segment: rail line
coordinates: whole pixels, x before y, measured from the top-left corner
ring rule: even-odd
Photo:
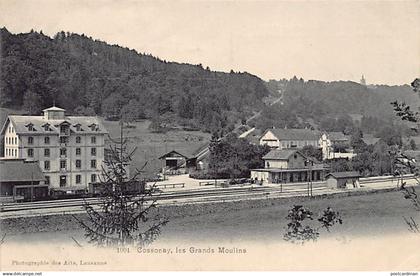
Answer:
[[[152,196],[150,199],[156,199],[161,203],[178,203],[182,202],[187,203],[194,203],[198,201],[208,201],[212,199],[220,199],[224,197],[227,200],[234,197],[243,198],[251,196],[258,196],[263,197],[268,194],[277,193],[289,196],[293,193],[307,195],[307,188],[303,185],[284,185],[282,188],[278,187],[257,187],[223,188],[207,190],[166,192]],[[97,205],[101,202],[101,198],[86,198],[82,199],[69,199],[20,203],[9,203],[3,204],[1,212],[7,212],[28,210],[61,208],[72,207],[81,207],[86,202],[92,205]],[[313,191],[321,190],[325,189],[325,185],[313,184]]]

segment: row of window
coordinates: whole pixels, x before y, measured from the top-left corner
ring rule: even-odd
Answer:
[[[27,152],[28,157],[33,157],[34,155],[34,150],[33,148],[29,148],[28,147]],[[65,148],[61,148],[60,151],[60,156],[67,156],[67,149]],[[45,157],[49,157],[50,155],[50,150],[51,149],[48,148],[44,149],[44,155]],[[97,154],[96,148],[91,148],[91,156],[96,156]],[[81,148],[76,148],[76,154],[77,156],[81,155]]]
[[[14,129],[13,126],[9,126],[8,130],[9,132],[10,133],[14,133]]]
[[[13,156],[17,157],[18,156],[18,152],[17,149],[14,149],[6,148],[6,156]]]
[[[66,169],[67,167],[67,160],[60,160],[60,169]],[[45,160],[44,163],[44,170],[50,170],[50,166],[51,162],[50,160]],[[97,161],[95,160],[90,160],[90,168],[95,169],[97,168]],[[82,166],[82,160],[77,159],[75,163],[76,167],[76,168],[80,169]]]
[[[67,183],[67,176],[63,175],[64,176],[60,176],[60,187],[65,187]],[[81,184],[82,180],[82,175],[78,174],[75,177],[75,183],[77,184]],[[95,183],[97,180],[97,175],[95,174],[91,174],[90,177],[90,182]],[[48,176],[46,176],[46,179],[45,184],[50,184],[50,177]]]
[[[67,143],[68,141],[68,137],[60,137],[60,143]],[[33,144],[34,140],[34,137],[32,136],[28,136],[28,144]],[[46,136],[45,138],[44,136],[44,144],[50,144],[50,137]],[[92,144],[96,144],[96,137],[94,136],[91,137],[91,142]],[[80,136],[76,136],[76,143],[81,143],[81,138]],[[16,141],[17,144],[17,137],[15,137]],[[10,138],[12,138],[11,136]]]
[[[18,141],[17,137],[6,137],[5,140],[6,144],[10,144],[14,145],[12,144],[17,144],[18,142]]]

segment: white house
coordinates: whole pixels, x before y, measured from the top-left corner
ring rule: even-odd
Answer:
[[[326,133],[323,133],[319,139],[319,144],[322,150],[322,156],[323,160],[330,159],[343,158],[352,159],[355,155],[351,149],[349,144],[350,140],[348,136],[345,135],[341,132],[330,132]],[[339,151],[334,149],[342,147],[343,148],[347,147],[347,151]]]
[[[65,110],[56,106],[43,110],[43,116],[27,116],[9,115],[1,131],[4,136],[4,148],[5,158],[25,159],[31,161],[37,161],[46,178],[46,183],[50,185],[50,189],[72,192],[87,189],[89,183],[98,181],[98,177],[101,173],[104,159],[104,144],[107,131],[102,123],[97,117],[77,116],[65,116]]]
[[[268,129],[263,134],[260,139],[260,145],[267,145],[272,148],[280,149],[298,148],[302,148],[305,146],[311,145],[318,148],[319,144],[320,133],[318,131],[307,129]]]

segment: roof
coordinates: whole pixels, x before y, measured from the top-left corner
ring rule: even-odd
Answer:
[[[269,159],[284,160],[288,160],[292,154],[298,153],[303,156],[304,155],[297,150],[293,150],[289,149],[283,150],[274,149],[269,152],[264,156],[263,155],[263,159]]]
[[[66,110],[61,108],[55,106],[48,108],[41,111],[64,111]]]
[[[185,158],[189,158],[187,156],[177,151],[173,150],[165,154],[158,158],[158,159],[162,159],[168,156],[170,156],[175,153],[176,154],[177,154]]]
[[[104,134],[108,133],[101,121],[98,117],[92,116],[67,116],[63,119],[45,119],[44,116],[35,116],[13,115],[9,115],[2,129],[1,133],[4,133],[5,129],[10,121],[13,125],[17,134],[26,134],[30,135],[45,134],[59,134],[59,125],[65,122],[70,123],[70,130],[75,133],[86,134]],[[45,130],[44,125],[48,123],[51,130]],[[94,123],[97,127],[94,131],[90,126]],[[29,131],[28,125],[32,125],[33,131]],[[75,127],[79,124],[80,126],[80,131]]]
[[[345,135],[341,132],[328,132],[327,134],[328,138],[332,141],[348,141],[349,139],[349,137]]]
[[[304,140],[308,141],[309,140],[318,141],[320,137],[320,132],[314,130],[306,129],[268,129],[270,130],[266,130],[266,131],[263,135],[269,131],[270,131],[280,140]]]
[[[312,171],[324,171],[328,169],[328,167],[324,166],[321,165],[323,164],[317,164],[317,166],[300,168],[267,168],[255,169],[251,169],[251,171],[268,172],[293,172]]]
[[[37,162],[29,161],[25,161],[22,159],[0,159],[0,182],[9,182],[32,181],[44,181],[45,177],[40,168]]]
[[[358,171],[346,171],[344,172],[335,172],[329,173],[326,177],[332,176],[333,177],[337,179],[344,178],[357,178],[361,176]]]

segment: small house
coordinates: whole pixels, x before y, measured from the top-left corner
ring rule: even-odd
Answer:
[[[345,172],[337,172],[329,173],[326,177],[326,182],[328,187],[331,188],[347,188],[349,189],[353,188],[357,188],[361,187],[359,182],[360,176],[359,172],[355,171],[347,171]]]
[[[36,161],[26,161],[23,159],[10,159],[2,158],[0,161],[0,197],[4,198],[11,198],[12,200],[21,199],[27,199],[42,198],[47,196],[49,192],[48,185],[45,184],[46,178]]]

